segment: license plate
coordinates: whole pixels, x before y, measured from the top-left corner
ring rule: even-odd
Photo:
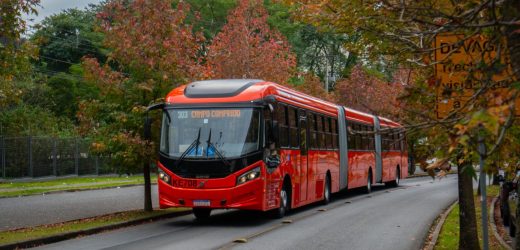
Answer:
[[[210,205],[210,200],[194,200],[193,202],[193,206],[202,207],[209,207]]]

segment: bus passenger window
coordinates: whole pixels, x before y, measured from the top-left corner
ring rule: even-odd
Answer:
[[[280,146],[283,147],[288,147],[289,145],[289,131],[287,115],[287,106],[283,104],[278,104],[278,105],[276,114],[279,125],[280,130],[279,132],[279,136]]]
[[[370,134],[369,127],[368,125],[364,125],[364,132],[365,130],[364,139],[364,149],[368,151],[369,149],[370,151]]]
[[[324,119],[324,127],[326,147],[327,149],[331,149],[332,148],[332,144],[330,130],[330,118],[326,117]]]
[[[356,139],[356,149],[358,150],[362,150],[363,148],[363,144],[362,139],[363,141],[362,134],[362,125],[358,124],[356,124],[356,132],[357,130]]]
[[[316,128],[315,115],[311,113],[308,116],[309,129],[310,135],[309,134],[310,141],[309,139],[310,143],[309,148],[314,149],[318,148],[317,147],[317,141]]]
[[[317,127],[317,135],[319,148],[321,149],[325,147],[325,143],[323,139],[324,139],[323,134],[323,126],[322,117],[318,115],[316,115]]]
[[[290,146],[294,148],[298,148],[299,146],[299,142],[298,137],[299,139],[298,126],[298,110],[292,107],[289,107],[288,111],[289,115],[290,139]]]
[[[332,119],[332,124],[331,122],[332,128],[332,135],[333,149],[338,149],[338,134],[337,125],[337,121],[336,119]]]

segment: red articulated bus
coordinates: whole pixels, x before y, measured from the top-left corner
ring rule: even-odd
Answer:
[[[195,216],[200,219],[209,217],[212,209],[240,209],[270,211],[277,217],[283,217],[287,210],[318,201],[328,203],[332,193],[345,189],[364,187],[370,192],[373,183],[384,183],[397,186],[400,179],[407,176],[407,152],[401,126],[391,120],[357,111],[310,96],[271,82],[247,79],[232,79],[228,80],[212,80],[195,82],[176,88],[167,95],[165,103],[160,106],[163,110],[159,159],[159,178],[158,183],[160,207],[192,207]]]

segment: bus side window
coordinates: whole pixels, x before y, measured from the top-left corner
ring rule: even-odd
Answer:
[[[357,142],[357,124],[355,123],[351,123],[351,127],[350,125],[352,132],[351,136],[352,148],[353,150],[357,150],[358,149]]]
[[[362,150],[368,150],[368,138],[366,134],[367,131],[366,126],[367,125],[361,125],[361,129],[363,133],[362,132],[361,138],[362,136],[361,142],[362,140]]]
[[[309,146],[310,149],[315,149],[317,148],[317,144],[316,129],[315,116],[313,113],[309,113],[308,116],[309,135],[308,135],[310,139]]]
[[[399,133],[399,139],[400,151],[405,151],[404,146],[404,133],[400,132],[402,133]]]
[[[298,137],[299,139],[298,126],[298,110],[292,107],[288,108],[289,117],[290,137],[290,146],[293,148],[298,148],[299,146],[299,142]]]
[[[289,131],[287,115],[287,107],[285,104],[279,103],[278,105],[276,114],[279,125],[280,130],[279,132],[279,136],[280,146],[283,147],[288,147],[289,145]]]
[[[362,150],[362,138],[361,131],[362,133],[361,129],[362,129],[360,124],[355,124],[355,129],[357,133],[356,134],[356,149],[358,150]]]
[[[320,144],[319,126],[319,116],[316,115],[318,114],[313,114],[314,124],[314,129],[315,145],[314,143],[315,149],[319,149],[321,145]]]
[[[395,131],[394,134],[394,148],[396,151],[400,151],[401,149],[400,143],[400,139],[399,132]]]
[[[271,111],[267,108],[266,107],[263,111],[264,121],[264,131],[265,131],[264,135],[264,139],[263,146],[265,147],[271,142],[275,142],[275,143],[278,147],[278,143],[276,140],[279,138],[272,138],[272,115]]]
[[[371,134],[370,137],[370,150],[375,150],[375,134]],[[369,128],[370,132],[374,132],[374,126],[370,125]]]
[[[355,141],[353,123],[352,124],[349,120],[348,122],[347,129],[347,135],[348,149],[351,150],[355,149]]]
[[[332,135],[333,149],[338,149],[338,134],[337,119],[332,119],[331,125],[332,127]]]
[[[323,134],[323,125],[322,116],[318,115],[316,115],[317,121],[317,135],[319,147],[319,149],[323,149],[325,147],[325,143],[323,139],[324,139]]]
[[[330,126],[330,118],[328,117],[324,117],[324,127],[326,147],[327,149],[331,149],[332,147],[332,143],[331,139],[332,139],[330,135],[331,135]]]
[[[388,132],[387,128],[382,128],[386,131],[382,132],[382,145],[383,151],[388,151],[389,149],[388,136]]]

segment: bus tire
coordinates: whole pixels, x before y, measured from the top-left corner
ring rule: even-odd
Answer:
[[[280,191],[279,195],[280,201],[280,206],[272,211],[272,217],[276,219],[278,219],[283,218],[289,209],[290,199],[290,184],[284,181],[284,183],[281,190]]]
[[[325,182],[323,198],[322,203],[323,205],[327,205],[331,200],[331,186],[330,175],[327,173]]]
[[[395,180],[388,182],[386,184],[391,187],[395,187],[399,186],[400,178],[400,171],[399,167],[396,167],[396,175]]]
[[[368,194],[370,194],[372,189],[372,175],[371,171],[369,171],[367,180],[367,184],[365,188],[365,192]]]
[[[192,209],[193,213],[197,220],[206,220],[210,217],[211,211],[211,209],[209,208],[200,208],[196,207]]]

